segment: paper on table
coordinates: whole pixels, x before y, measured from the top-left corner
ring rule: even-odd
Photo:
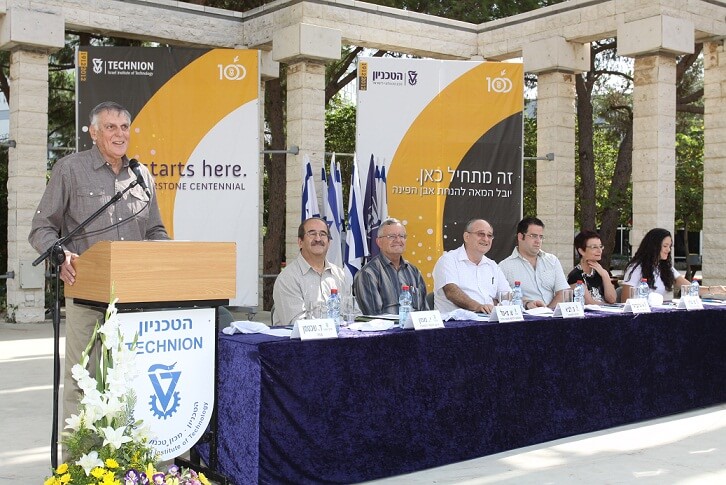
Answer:
[[[232,321],[230,325],[222,330],[223,333],[230,335],[237,333],[252,334],[257,333],[289,338],[292,333],[292,329],[276,328],[271,328],[261,322],[245,321]]]
[[[548,307],[537,307],[527,310],[524,312],[530,315],[541,316],[550,316],[554,314],[554,311]]]
[[[585,307],[586,310],[599,311],[597,312],[619,313],[623,313],[623,306],[613,305],[604,305],[590,304],[586,304]]]
[[[374,319],[369,321],[359,322],[354,322],[347,327],[351,330],[362,331],[383,331],[388,330],[394,327],[397,324],[389,320],[379,319]]]

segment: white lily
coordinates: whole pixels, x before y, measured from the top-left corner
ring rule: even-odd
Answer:
[[[74,463],[83,468],[87,476],[89,476],[91,471],[92,470],[97,467],[103,467],[104,465],[103,461],[99,457],[97,451],[92,451],[87,454],[82,455],[80,459]]]
[[[81,411],[80,415],[72,414],[71,417],[65,420],[66,424],[65,429],[71,429],[75,431],[80,430],[83,423],[83,414]]]
[[[85,378],[90,378],[90,374],[86,368],[80,364],[75,364],[71,369],[73,380],[79,381]]]
[[[120,322],[117,318],[113,320],[108,320],[98,331],[104,336],[102,340],[104,346],[108,349],[114,350],[118,348],[120,340],[119,335]]]
[[[111,426],[100,429],[101,433],[104,437],[103,447],[104,446],[109,443],[113,448],[118,449],[123,445],[121,444],[132,441],[132,438],[129,436],[125,436],[124,433],[126,429],[126,425],[115,429]]]

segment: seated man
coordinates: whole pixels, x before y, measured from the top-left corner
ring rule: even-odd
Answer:
[[[490,250],[494,238],[492,225],[482,219],[474,219],[467,222],[463,236],[465,242],[461,247],[443,254],[436,263],[433,271],[435,308],[443,314],[461,308],[480,313],[490,313],[497,302],[498,292],[511,289],[501,271],[495,262],[484,255]]]
[[[324,303],[334,288],[342,295],[345,288],[345,278],[343,269],[327,261],[326,256],[330,242],[330,238],[326,222],[317,216],[306,220],[300,224],[298,231],[298,243],[300,250],[298,257],[284,268],[276,279],[273,290],[273,299],[275,307],[272,325],[288,325],[293,323],[304,315],[305,309],[305,301]]]
[[[371,259],[361,270],[357,272],[354,281],[354,290],[358,304],[363,314],[371,315],[390,314],[397,314],[399,297],[403,285],[409,286],[412,297],[412,311],[426,310],[426,286],[420,271],[414,266],[404,259],[402,255],[405,250],[407,237],[405,228],[400,221],[394,218],[388,218],[381,222],[377,235],[376,242],[380,249],[380,253]]]
[[[558,258],[541,250],[541,246],[544,239],[544,224],[540,219],[533,217],[528,217],[520,221],[517,227],[517,245],[510,256],[500,262],[499,266],[505,275],[509,283],[513,285],[515,281],[520,281],[525,309],[537,306],[547,306],[553,309],[562,299],[562,291],[569,288],[560,262]]]

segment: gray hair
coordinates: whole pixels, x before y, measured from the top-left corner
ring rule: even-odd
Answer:
[[[90,125],[94,126],[97,130],[101,128],[98,124],[98,119],[99,115],[103,112],[112,112],[124,115],[129,121],[130,124],[131,120],[131,116],[129,112],[126,108],[119,104],[115,102],[111,101],[106,101],[99,104],[92,109],[89,116]]]
[[[474,223],[478,221],[482,221],[486,223],[491,227],[493,228],[493,226],[487,220],[480,218],[474,218],[467,221],[467,222],[465,226],[465,232],[471,232],[471,229]]]
[[[379,227],[394,225],[398,224],[403,225],[400,220],[397,219],[392,217],[388,217],[390,218],[387,218],[382,221],[381,222]]]

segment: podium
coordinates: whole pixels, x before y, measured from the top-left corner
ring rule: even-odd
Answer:
[[[223,242],[155,241],[102,241],[93,245],[75,261],[76,279],[74,284],[65,286],[65,296],[73,299],[75,303],[103,310],[115,298],[124,339],[129,346],[136,342],[137,363],[143,374],[130,383],[139,397],[134,412],[158,436],[150,442],[160,453],[163,460],[176,458],[177,464],[201,471],[217,483],[228,484],[228,479],[217,472],[217,414],[216,410],[217,370],[216,362],[219,313],[217,309],[236,296],[236,244]],[[209,467],[202,467],[193,445],[198,442],[210,442]],[[191,461],[177,458],[190,449]]]

